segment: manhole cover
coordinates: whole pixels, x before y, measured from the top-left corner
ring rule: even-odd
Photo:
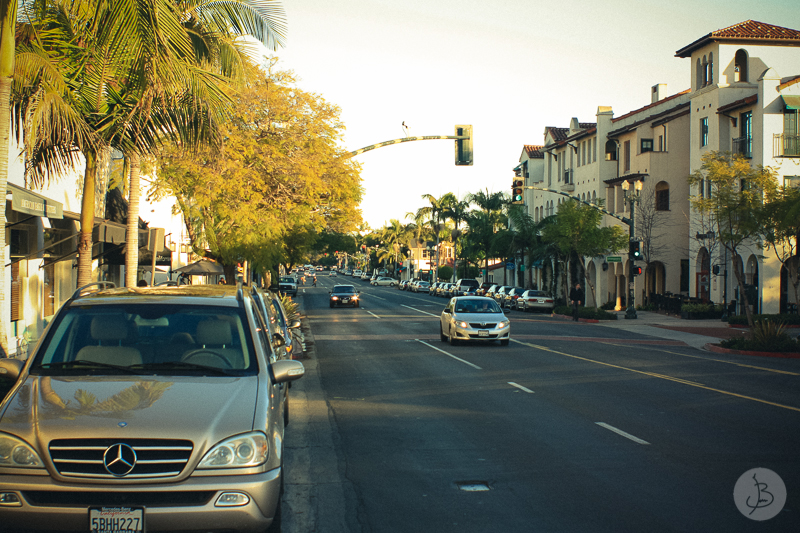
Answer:
[[[456,482],[456,485],[460,491],[473,492],[489,491],[490,489],[488,482],[482,481],[465,481],[463,482]]]

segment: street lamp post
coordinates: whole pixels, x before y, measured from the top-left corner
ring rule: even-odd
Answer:
[[[629,240],[632,241],[635,239],[635,204],[639,203],[640,199],[640,192],[643,186],[642,181],[636,180],[634,186],[634,190],[629,192],[630,186],[630,182],[626,180],[621,185],[624,192],[624,197],[625,201],[629,202],[630,209]],[[629,277],[628,304],[625,315],[625,319],[638,319],[635,307],[635,284],[634,280],[636,268],[634,258],[629,256]]]

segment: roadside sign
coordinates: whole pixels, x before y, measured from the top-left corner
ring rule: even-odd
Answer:
[[[609,263],[620,263],[623,261],[622,260],[621,256],[607,256],[606,261]]]

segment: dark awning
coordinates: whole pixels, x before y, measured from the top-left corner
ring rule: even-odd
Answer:
[[[12,195],[12,210],[31,215],[59,219],[63,219],[63,207],[61,203],[21,187],[12,183],[8,183],[7,186]]]
[[[196,262],[174,270],[175,272],[188,274],[191,275],[219,275],[224,274],[224,270],[221,264],[206,260],[201,260]]]

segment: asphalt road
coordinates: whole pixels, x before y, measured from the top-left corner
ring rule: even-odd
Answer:
[[[559,320],[550,316],[510,311],[513,341],[505,348],[496,343],[451,346],[439,340],[438,316],[446,300],[338,277],[319,276],[317,288],[303,287],[299,296],[306,319],[308,348],[307,375],[291,388],[291,421],[286,434],[287,473],[283,531],[357,532],[664,531],[799,531],[800,523],[800,361],[714,355],[675,341],[642,335],[621,328]],[[755,467],[773,470],[786,485],[786,503],[776,517],[758,522],[743,515],[734,503],[734,488],[741,475]],[[361,290],[361,308],[328,308],[328,290],[333,283],[351,283]],[[780,486],[757,486],[755,481],[737,489],[754,493],[748,502],[767,501],[766,493],[781,496]]]

